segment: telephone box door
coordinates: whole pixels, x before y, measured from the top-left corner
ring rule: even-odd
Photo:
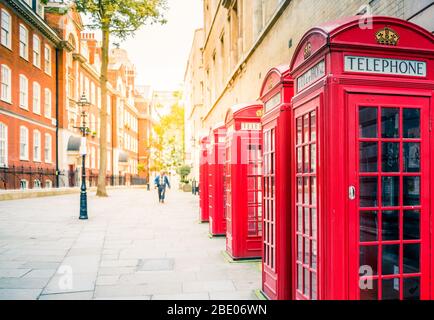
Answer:
[[[349,96],[348,116],[349,161],[349,233],[350,299],[388,300],[393,299],[429,299],[429,287],[430,253],[429,242],[430,208],[429,161],[430,157],[429,126],[429,99],[421,97],[353,94]]]

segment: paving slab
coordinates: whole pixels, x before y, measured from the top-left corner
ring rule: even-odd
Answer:
[[[225,248],[225,238],[208,238],[208,224],[197,224],[198,198],[188,193],[170,191],[165,205],[157,203],[155,193],[140,189],[109,190],[110,198],[99,199],[92,191],[88,195],[89,221],[78,220],[79,198],[76,194],[2,202],[0,209],[0,299],[83,300],[93,299],[184,300],[201,300],[226,298],[235,299],[255,299],[253,291],[260,288],[261,271],[257,264],[229,264],[221,253]]]

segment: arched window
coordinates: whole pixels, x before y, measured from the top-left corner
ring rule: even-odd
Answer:
[[[52,113],[52,99],[51,90],[47,88],[45,89],[44,102],[44,113],[45,117],[51,119]]]
[[[1,44],[6,47],[10,49],[11,49],[11,45],[12,41],[11,36],[12,38],[12,20],[11,16],[8,11],[4,10],[6,9],[1,9],[0,15],[1,15],[0,31],[1,37]]]
[[[1,85],[0,90],[0,99],[6,102],[11,103],[11,69],[6,65],[2,64],[1,66],[0,81]]]
[[[28,130],[25,126],[21,126],[20,129],[20,160],[29,160],[29,141]]]
[[[40,68],[41,60],[41,43],[40,39],[37,35],[33,35],[33,63],[36,67]]]
[[[19,27],[19,35],[20,47],[19,45],[20,51],[20,56],[25,59],[28,60],[28,31],[26,27],[24,25],[20,24]]]
[[[33,133],[33,160],[37,162],[40,162],[41,160],[41,134],[38,130],[34,130]]]
[[[42,185],[40,180],[39,179],[35,179],[33,184],[33,188],[36,189],[41,189],[41,187]]]

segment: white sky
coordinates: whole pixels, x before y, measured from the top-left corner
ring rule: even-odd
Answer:
[[[137,71],[136,85],[151,85],[154,90],[174,90],[179,89],[182,84],[187,61],[191,46],[195,29],[201,28],[203,24],[202,0],[168,0],[169,8],[165,16],[168,21],[165,25],[146,25],[131,38],[120,44],[121,48],[128,50],[129,57],[136,67]]]

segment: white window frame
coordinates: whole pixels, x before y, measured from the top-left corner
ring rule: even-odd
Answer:
[[[29,159],[29,132],[28,128],[24,126],[20,126],[20,160],[28,161]],[[23,149],[22,150],[23,143],[25,148]],[[23,136],[23,133],[25,133],[25,136]],[[24,151],[24,153],[21,152]]]
[[[1,45],[2,45],[11,50],[12,48],[12,17],[10,13],[6,10],[2,8],[0,14],[1,15],[0,20],[0,30],[1,34],[0,37],[1,41]],[[7,24],[6,26],[6,22],[7,20]]]
[[[46,44],[44,47],[44,69],[45,73],[51,76],[52,72],[52,51],[50,46]]]
[[[0,121],[0,147],[2,144],[4,145],[4,149],[3,150],[0,148],[0,167],[7,167],[8,165],[8,126]]]
[[[40,37],[35,34],[34,34],[32,39],[33,39],[32,43],[33,61],[33,65],[38,68],[42,67],[41,66],[41,41]]]
[[[33,100],[32,98],[33,104],[33,112],[36,114],[40,115],[41,113],[41,87],[39,83],[35,81],[34,83],[33,81]]]
[[[53,186],[53,184],[51,180],[46,180],[44,186],[44,188],[49,189],[47,188],[52,188]]]
[[[33,189],[41,189],[42,187],[42,183],[39,179],[35,179],[33,182]]]
[[[28,56],[29,38],[29,32],[27,28],[22,24],[20,24],[19,27],[19,45],[20,51],[19,49],[20,56],[26,60],[28,60]]]
[[[51,119],[52,115],[52,96],[51,91],[49,88],[45,88],[44,93],[44,116],[49,119]]]
[[[0,98],[1,100],[6,102],[11,103],[11,91],[12,79],[11,70],[7,65],[3,64],[1,66],[1,75],[0,73],[1,81],[0,91],[1,90],[0,94]]]
[[[44,151],[44,157],[45,163],[52,163],[52,136],[48,133],[45,134]]]
[[[41,162],[41,134],[39,130],[33,130],[33,161],[36,162]]]
[[[20,108],[27,110],[29,109],[29,97],[28,78],[22,74],[20,74],[19,79],[19,102]]]

